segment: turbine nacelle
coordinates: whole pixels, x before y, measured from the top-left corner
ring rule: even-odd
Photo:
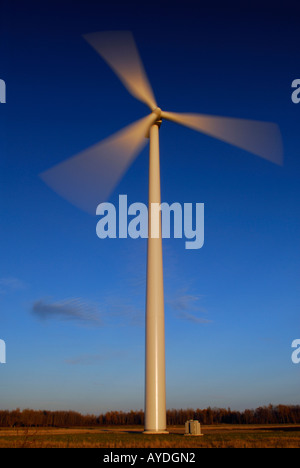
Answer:
[[[162,122],[162,111],[159,107],[155,107],[150,115],[152,118],[150,121],[150,125],[145,134],[145,137],[149,139],[150,135],[150,129],[152,125],[156,124],[160,129],[160,126]]]
[[[157,107],[156,106],[153,110],[152,108],[152,113],[153,113],[157,115],[157,119],[160,120],[161,120],[162,116],[162,112],[161,108]]]

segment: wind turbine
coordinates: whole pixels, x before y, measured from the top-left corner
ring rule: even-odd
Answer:
[[[133,96],[147,105],[151,111],[149,115],[132,124],[115,134],[41,174],[42,179],[53,189],[74,204],[85,210],[94,214],[99,203],[107,199],[127,169],[139,153],[149,137],[150,142],[149,159],[149,210],[147,264],[145,385],[145,433],[166,433],[165,349],[163,274],[161,224],[161,215],[156,219],[157,237],[151,236],[154,221],[151,216],[151,206],[161,202],[160,183],[159,130],[162,119],[178,123],[236,146],[277,164],[282,164],[282,147],[280,131],[277,125],[273,123],[197,114],[165,112],[158,107],[138,53],[132,34],[127,31],[107,31],[88,34],[83,37],[102,57],[114,71],[127,89]]]

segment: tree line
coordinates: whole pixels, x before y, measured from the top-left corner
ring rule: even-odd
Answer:
[[[58,427],[83,426],[134,425],[144,425],[144,414],[143,410],[126,412],[120,411],[111,411],[98,416],[89,414],[85,415],[72,411],[56,411],[23,409],[10,410],[0,410],[0,427]],[[255,409],[240,411],[234,411],[230,409],[218,408],[196,409],[173,409],[167,410],[167,425],[183,425],[187,420],[194,419],[205,425],[220,424],[300,424],[300,406],[292,406],[280,405],[276,406],[270,405]]]

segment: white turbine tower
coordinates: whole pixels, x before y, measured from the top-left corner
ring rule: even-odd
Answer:
[[[107,199],[129,166],[147,141],[146,135],[150,140],[149,173],[149,206],[147,269],[146,321],[145,406],[145,433],[166,433],[165,352],[163,274],[161,224],[161,216],[151,219],[151,205],[161,202],[160,187],[159,131],[162,119],[173,121],[229,143],[277,164],[282,164],[282,147],[280,131],[277,125],[272,123],[203,115],[163,112],[157,105],[137,50],[132,34],[126,31],[119,32],[99,32],[83,36],[111,67],[130,93],[149,107],[151,111],[149,115],[134,123],[112,136],[48,170],[40,176],[54,190],[74,204],[94,215],[99,203]],[[150,235],[156,231],[158,235]]]

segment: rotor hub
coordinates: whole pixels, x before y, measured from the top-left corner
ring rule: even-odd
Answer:
[[[161,121],[162,110],[158,107],[157,106],[154,110],[153,108],[153,114],[154,112],[157,116],[157,120],[160,121]]]

